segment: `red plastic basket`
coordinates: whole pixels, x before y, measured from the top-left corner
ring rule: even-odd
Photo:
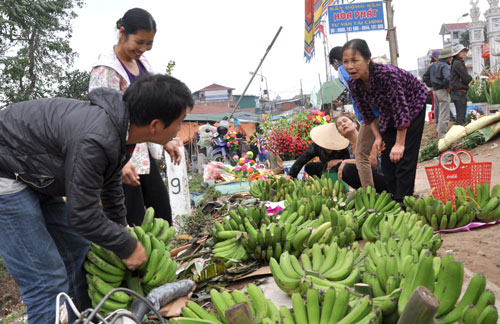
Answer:
[[[438,165],[425,167],[426,174],[431,188],[431,193],[435,198],[445,202],[448,200],[454,200],[455,196],[454,188],[457,186],[465,188],[470,185],[475,193],[476,189],[476,184],[481,184],[486,182],[490,185],[491,179],[492,162],[475,162],[470,152],[466,150],[459,150],[455,152],[451,151],[446,151],[441,154]]]

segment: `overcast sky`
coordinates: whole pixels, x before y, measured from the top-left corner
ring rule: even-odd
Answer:
[[[246,94],[259,95],[261,89],[266,89],[266,80],[272,99],[278,95],[285,99],[300,93],[301,81],[304,93],[309,93],[320,81],[325,82],[325,59],[322,38],[315,38],[316,54],[309,64],[304,61],[304,0],[195,0],[185,1],[163,0],[86,0],[86,6],[77,10],[78,16],[74,22],[74,31],[71,43],[73,48],[79,54],[74,67],[88,71],[100,52],[106,51],[117,42],[116,22],[129,8],[140,7],[150,11],[157,23],[157,32],[152,50],[145,54],[157,72],[164,72],[168,62],[173,59],[176,63],[173,75],[186,83],[193,92],[213,83],[235,88],[233,94],[241,94],[250,79],[249,71],[254,71],[279,28],[284,27],[261,67],[265,79],[256,76]],[[442,23],[470,22],[470,17],[459,18],[470,11],[470,0],[393,0],[394,16],[399,48],[399,67],[409,70],[417,70],[417,57],[425,55],[429,48],[442,48],[442,38],[439,34]],[[374,56],[389,55],[389,46],[386,40],[386,31],[348,33],[348,38],[364,38],[368,43]],[[343,45],[347,39],[345,34],[328,35],[328,49]],[[480,9],[483,14],[490,6],[486,0],[479,0]]]

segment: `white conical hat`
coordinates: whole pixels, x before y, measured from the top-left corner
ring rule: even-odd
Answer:
[[[342,150],[348,147],[350,141],[344,137],[339,133],[335,124],[333,123],[323,125],[314,127],[310,132],[311,139],[314,143],[323,148],[331,150]]]

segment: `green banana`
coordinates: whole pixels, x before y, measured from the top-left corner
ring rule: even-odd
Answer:
[[[492,305],[487,305],[484,309],[480,314],[477,321],[478,324],[496,324],[498,320],[498,312],[496,308]]]
[[[218,319],[213,313],[209,313],[196,303],[190,300],[188,300],[186,306],[194,312],[198,318],[211,321],[211,323],[220,324],[222,324]]]
[[[483,275],[479,274],[475,274],[472,278],[462,298],[456,307],[451,311],[444,316],[438,318],[439,323],[444,324],[450,323],[454,323],[460,320],[462,314],[466,307],[470,304],[475,304],[485,289],[486,285],[486,279]]]
[[[435,296],[439,301],[440,305],[434,317],[438,317],[449,312],[455,305],[460,295],[464,277],[464,265],[460,262],[452,261],[441,265],[442,267],[439,272],[434,291]]]
[[[294,318],[295,319],[295,323],[302,323],[307,324],[308,322],[307,313],[306,308],[303,302],[302,296],[298,293],[294,293],[293,295],[292,293],[292,302]]]
[[[87,253],[87,258],[95,265],[101,270],[108,273],[114,275],[120,276],[124,277],[125,271],[109,263],[103,259],[101,258],[95,253],[91,250]]]
[[[154,217],[154,209],[151,207],[150,207],[146,209],[145,213],[141,226],[144,230],[144,231],[149,232],[152,227],[153,223],[152,224]]]
[[[260,289],[254,284],[249,284],[247,287],[247,292],[253,303],[254,304],[256,313],[255,316],[256,321],[259,322],[266,316],[267,312],[267,307],[268,307],[265,296],[264,295]]]
[[[308,289],[306,293],[306,306],[308,319],[308,323],[319,323],[320,319],[320,306],[319,295],[318,290],[314,289]]]

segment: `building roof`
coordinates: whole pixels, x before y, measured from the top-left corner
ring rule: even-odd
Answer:
[[[229,117],[230,113],[220,113],[198,114],[194,114],[190,113],[185,117],[184,121],[220,121],[225,117]],[[234,116],[240,120],[240,122],[257,122],[260,117],[260,114],[256,114],[249,112],[234,112]]]
[[[206,87],[195,92],[195,93],[203,91],[221,90],[234,90],[234,88],[231,88],[223,86],[213,83],[213,84]]]
[[[455,31],[466,30],[467,26],[470,23],[452,23],[450,24],[444,24],[441,26],[440,35],[444,35],[448,34],[453,31]]]

